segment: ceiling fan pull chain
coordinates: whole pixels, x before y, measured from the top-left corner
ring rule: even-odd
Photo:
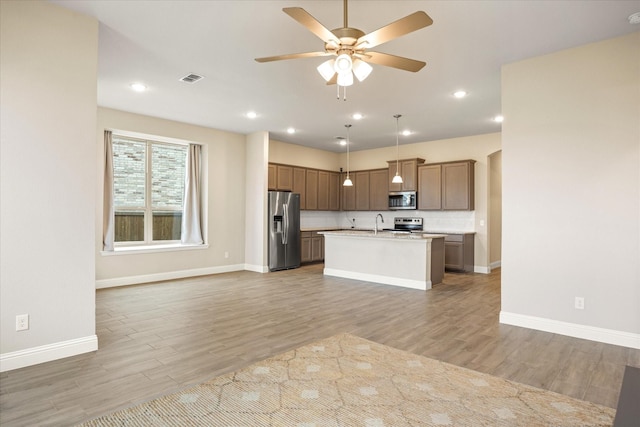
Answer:
[[[340,85],[336,85],[337,89],[337,98],[339,101],[340,97]]]

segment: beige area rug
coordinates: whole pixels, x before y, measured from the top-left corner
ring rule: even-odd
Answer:
[[[616,410],[412,354],[347,334],[342,334],[285,353],[194,387],[89,421],[82,426],[244,426],[251,427],[270,426],[315,427],[359,426],[366,427],[448,426],[611,426]]]

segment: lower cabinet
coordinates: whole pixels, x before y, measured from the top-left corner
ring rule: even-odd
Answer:
[[[301,263],[305,263],[323,261],[324,259],[324,236],[315,231],[306,231],[301,233]]]
[[[470,272],[474,272],[474,234],[450,234],[446,235],[444,244],[445,258],[445,269],[448,270]]]

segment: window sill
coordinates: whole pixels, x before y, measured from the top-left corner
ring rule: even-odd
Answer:
[[[194,245],[185,245],[177,243],[175,244],[151,245],[139,246],[128,246],[115,248],[114,251],[102,251],[100,252],[102,256],[114,256],[132,254],[142,254],[155,253],[170,252],[192,250],[201,250],[210,248],[208,244]]]

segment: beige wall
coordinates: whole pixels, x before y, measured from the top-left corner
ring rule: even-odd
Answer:
[[[505,120],[503,124],[503,200],[502,319],[540,329],[546,328],[562,333],[614,338],[624,345],[640,344],[640,176],[640,32],[503,66],[502,103]],[[574,297],[584,297],[585,310],[574,309]]]
[[[172,277],[165,275],[185,276],[211,273],[243,268],[245,260],[244,232],[245,216],[245,189],[246,169],[245,136],[222,131],[99,107],[96,139],[99,152],[95,160],[98,172],[98,205],[96,211],[95,229],[96,277],[98,287],[149,281]],[[205,243],[209,245],[208,249],[154,253],[108,255],[102,254],[102,182],[104,158],[103,133],[105,129],[120,130],[183,140],[203,144],[203,158],[207,160],[203,170],[204,177],[203,194],[206,200],[204,207],[207,227],[204,234]],[[225,258],[225,252],[229,252],[229,258]]]
[[[502,252],[501,248],[502,236],[502,150],[489,155],[489,210],[488,214],[489,220],[489,262],[492,267],[497,267],[501,261]]]
[[[95,175],[96,84],[98,53],[98,24],[96,20],[45,2],[28,1],[1,1],[0,6],[0,104],[1,178],[0,203],[0,350],[3,370],[19,367],[93,350],[98,345],[95,330],[95,259],[94,255]],[[30,314],[30,329],[22,332],[15,332],[15,317],[20,314]]]
[[[270,140],[269,145],[269,162],[276,163],[280,163],[319,169],[337,171],[339,170],[339,154],[323,150],[314,149],[293,144],[286,143],[274,140]]]

